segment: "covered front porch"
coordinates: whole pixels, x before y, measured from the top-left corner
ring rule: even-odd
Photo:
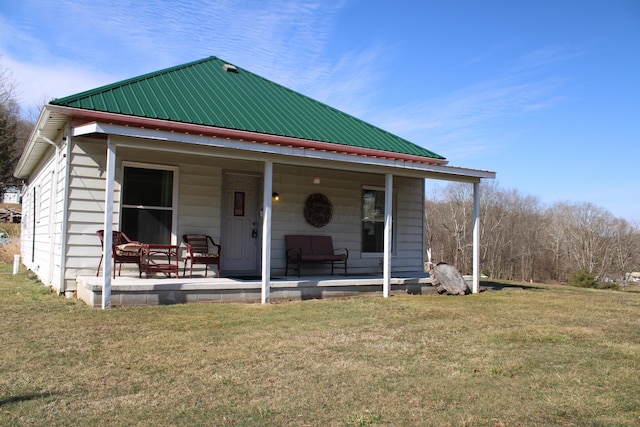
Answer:
[[[141,278],[129,276],[119,276],[111,280],[111,303],[112,307],[158,305],[185,303],[225,303],[229,302],[250,303],[260,303],[262,296],[262,277],[243,276],[214,278],[210,277],[178,278]],[[270,277],[270,293],[271,301],[282,301],[349,297],[359,295],[382,295],[384,279],[380,275],[330,276],[299,276]],[[432,279],[427,272],[397,274],[391,277],[391,294],[398,293],[425,294],[433,292]],[[102,303],[103,278],[94,276],[77,276],[77,297],[94,308],[100,308]]]

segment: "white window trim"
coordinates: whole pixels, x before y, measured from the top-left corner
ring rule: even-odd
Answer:
[[[393,249],[391,254],[392,258],[396,257],[397,247],[397,229],[396,225],[397,223],[396,219],[397,211],[397,192],[395,186],[393,189],[392,216],[393,220],[392,225],[392,247]],[[363,215],[362,208],[362,190],[371,190],[385,192],[385,187],[368,185],[362,185],[360,191],[359,204],[360,202],[360,230],[362,230]],[[381,258],[384,256],[384,252],[365,252],[361,250],[361,258]],[[362,231],[360,231],[361,246],[362,248]]]
[[[35,197],[36,198],[35,203],[35,213],[36,223],[39,224],[41,223],[41,219],[42,215],[41,211],[42,207],[42,193],[43,195],[42,187],[40,183],[39,182],[36,186]]]
[[[56,178],[57,174],[53,171],[51,171],[50,178],[51,186],[50,184],[49,204],[48,227],[48,233],[50,237],[52,236],[54,229],[55,224],[54,220],[56,217],[55,213],[56,205],[55,200],[56,202],[56,193],[57,185]]]
[[[31,198],[28,190],[23,192],[21,204],[22,208],[22,214],[21,223],[22,233],[27,233],[28,227],[27,228],[28,223],[29,215],[31,208],[30,202]]]
[[[167,208],[153,207],[157,209],[161,209],[172,210],[171,244],[178,244],[177,233],[178,209],[178,189],[179,179],[178,181],[179,170],[178,166],[165,165],[149,163],[123,161],[121,167],[120,175],[122,180],[120,195],[120,207],[118,215],[119,217],[118,223],[121,223],[121,218],[122,209],[126,207],[145,208],[145,206],[135,205],[125,205],[122,200],[123,196],[122,186],[124,186],[124,169],[127,167],[131,167],[158,170],[167,170],[173,172],[172,193],[172,208]]]

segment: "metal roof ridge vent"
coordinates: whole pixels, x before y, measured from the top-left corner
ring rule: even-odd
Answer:
[[[227,72],[232,73],[238,73],[238,70],[236,66],[227,63],[223,65],[223,69]]]

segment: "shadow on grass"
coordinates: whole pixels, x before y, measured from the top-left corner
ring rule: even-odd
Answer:
[[[42,392],[38,393],[26,394],[14,396],[8,396],[0,398],[0,406],[3,406],[7,404],[17,403],[22,402],[29,401],[41,398],[44,398],[52,396],[52,393],[48,392]]]
[[[534,284],[506,282],[486,280],[482,280],[480,283],[480,291],[487,291],[491,290],[495,291],[512,289],[513,290],[525,290],[542,289]]]

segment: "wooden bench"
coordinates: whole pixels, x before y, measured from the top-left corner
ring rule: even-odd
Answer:
[[[286,249],[286,262],[285,275],[288,275],[289,263],[297,265],[298,276],[301,276],[301,263],[331,263],[331,274],[334,275],[334,267],[336,263],[344,265],[345,276],[347,272],[348,249],[344,248],[333,249],[332,236],[285,235]]]

